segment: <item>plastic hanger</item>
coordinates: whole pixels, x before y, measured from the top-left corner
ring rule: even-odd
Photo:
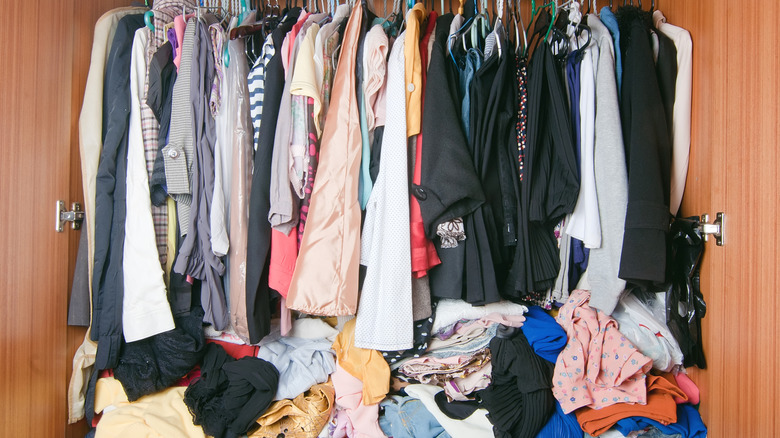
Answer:
[[[149,7],[149,10],[144,13],[143,19],[146,26],[153,31],[155,31],[155,27],[153,23],[154,12],[150,8],[148,0],[145,0],[145,4],[148,9]]]

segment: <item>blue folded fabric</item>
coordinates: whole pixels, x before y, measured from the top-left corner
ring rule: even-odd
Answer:
[[[379,417],[379,425],[386,436],[396,438],[452,438],[450,436],[420,400],[412,397],[395,395],[387,398],[381,402],[382,413]]]
[[[559,354],[565,346],[567,342],[567,337],[566,333],[553,317],[549,315],[539,306],[530,306],[528,311],[525,315],[526,319],[522,326],[522,330],[531,346],[536,354],[550,362],[555,363]]]
[[[540,432],[536,436],[536,438],[579,438],[583,437],[583,432],[574,413],[564,414],[560,404],[556,400],[556,410]]]
[[[694,407],[687,403],[677,405],[677,422],[666,426],[652,419],[641,417],[630,417],[618,421],[615,428],[627,437],[631,432],[644,429],[650,426],[654,427],[666,435],[673,435],[678,434],[683,438],[706,438],[707,434],[707,429],[702,420],[700,414]]]

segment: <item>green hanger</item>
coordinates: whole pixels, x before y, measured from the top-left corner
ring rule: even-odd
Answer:
[[[153,20],[154,12],[150,9],[144,13],[144,17],[143,18],[144,22],[148,28],[154,31],[155,29],[153,22]],[[147,8],[150,8],[148,0],[145,0],[145,4]]]

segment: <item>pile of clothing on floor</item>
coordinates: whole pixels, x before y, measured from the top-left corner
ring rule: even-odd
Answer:
[[[200,359],[190,372],[166,389],[145,386],[140,363],[121,366],[97,380],[95,407],[97,436],[330,437],[456,438],[513,437],[663,436],[704,438],[707,431],[697,409],[700,393],[681,366],[683,358],[676,341],[652,314],[654,297],[639,293],[622,298],[612,318],[588,305],[589,291],[575,290],[557,313],[504,301],[477,307],[460,300],[439,300],[432,316],[415,324],[415,348],[393,353],[355,347],[355,319],[302,317],[293,321],[289,334],[281,336],[278,326],[258,345],[245,345],[235,333],[210,331],[195,341]],[[160,376],[171,368],[159,363]]]

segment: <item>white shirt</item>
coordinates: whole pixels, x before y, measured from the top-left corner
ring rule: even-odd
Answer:
[[[599,248],[601,244],[601,228],[595,176],[594,159],[596,104],[596,77],[599,54],[599,48],[596,41],[592,41],[584,50],[584,54],[580,67],[580,155],[581,159],[580,168],[580,189],[577,202],[566,227],[566,233],[573,237],[582,241],[587,248]],[[580,45],[585,44],[588,38],[587,33],[583,32],[578,40]],[[577,47],[577,37],[572,37],[571,42],[572,47]]]
[[[413,320],[410,224],[408,178],[408,160],[406,128],[406,94],[404,70],[404,34],[395,40],[388,63],[386,118],[386,127],[382,142],[380,170],[366,208],[366,216],[361,239],[361,263],[367,267],[356,318],[355,347],[390,351],[410,349],[413,345]]]
[[[138,341],[175,328],[169,304],[157,247],[151,208],[151,203],[142,132],[140,103],[143,96],[147,68],[146,61],[146,49],[148,45],[149,29],[144,27],[136,31],[132,48],[130,80],[131,107],[128,134],[126,193],[126,216],[123,261],[124,289],[122,315],[124,336],[126,342]]]
[[[683,196],[687,175],[691,137],[692,68],[692,40],[688,31],[679,27],[667,23],[661,11],[655,11],[653,15],[655,25],[658,30],[673,41],[677,50],[677,74],[675,86],[675,99],[673,107],[672,135],[673,141],[673,152],[671,170],[670,211],[672,215],[677,215]]]

